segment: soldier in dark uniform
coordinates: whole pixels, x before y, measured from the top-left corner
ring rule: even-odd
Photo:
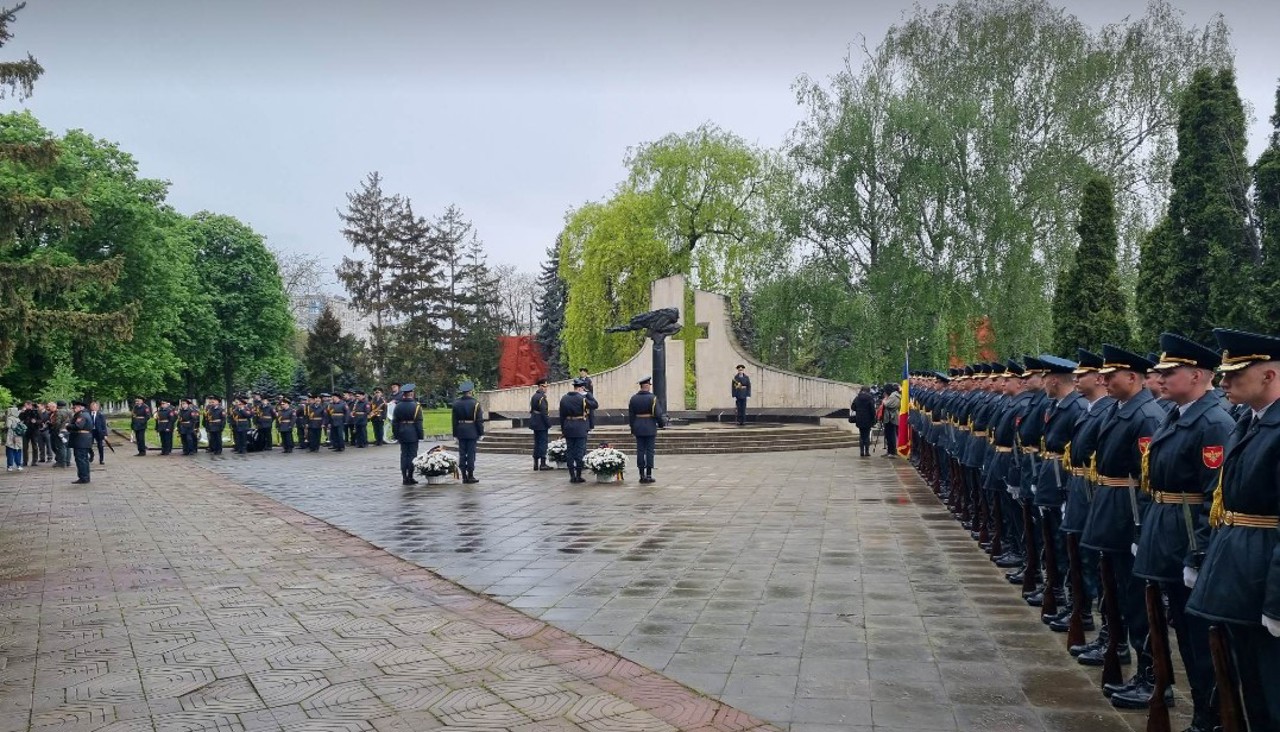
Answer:
[[[229,419],[232,427],[235,453],[243,455],[247,453],[248,446],[249,432],[252,427],[254,414],[246,399],[242,396],[238,396],[233,400],[231,412]]]
[[[652,483],[656,481],[652,476],[655,452],[657,431],[666,426],[666,417],[656,395],[652,393],[652,378],[647,376],[638,381],[641,390],[630,398],[628,409],[628,420],[631,432],[636,441],[636,461],[641,483]]]
[[[357,390],[352,408],[353,438],[353,445],[357,448],[367,448],[368,421],[370,413],[370,406],[364,391]]]
[[[1197,565],[1205,548],[1194,535],[1204,513],[1206,526],[1211,492],[1233,423],[1213,392],[1213,371],[1221,362],[1216,352],[1175,334],[1165,333],[1160,338],[1162,353],[1153,370],[1160,378],[1160,392],[1174,405],[1148,444],[1142,489],[1154,499],[1143,518],[1134,569],[1135,577],[1157,584],[1167,601],[1167,623],[1176,629],[1179,650],[1191,690],[1194,711],[1193,729],[1210,731],[1218,724],[1211,700],[1214,683],[1207,621],[1184,613],[1189,591],[1183,582],[1184,567]],[[1112,689],[1112,705],[1130,709],[1146,708],[1154,689],[1155,678],[1149,674],[1137,674],[1123,687]]]
[[[291,401],[287,396],[281,396],[279,406],[275,411],[276,424],[280,435],[284,454],[292,454],[294,447],[294,429],[297,416]]]
[[[220,395],[210,395],[207,399],[207,404],[204,416],[204,427],[208,436],[208,450],[211,455],[221,455],[223,431],[226,425],[226,417]]]
[[[388,406],[382,389],[379,387],[374,389],[371,401],[369,419],[372,424],[375,441],[375,446],[381,446],[385,444],[385,424]]]
[[[1023,366],[1010,359],[1006,364],[1002,386],[1005,400],[993,427],[993,454],[984,478],[984,487],[992,512],[989,519],[993,528],[992,542],[989,548],[997,565],[1006,568],[1018,567],[1024,559],[1021,549],[1021,516],[1015,517],[1017,508],[1009,491],[1009,477],[1019,480],[1015,449],[1020,410],[1026,400],[1021,398]],[[997,555],[996,548],[1003,550]],[[1000,540],[997,547],[996,538]]]
[[[1142,357],[1109,344],[1103,344],[1104,367],[1098,372],[1104,375],[1108,392],[1117,402],[1100,427],[1094,459],[1096,488],[1080,544],[1086,550],[1101,552],[1102,571],[1105,578],[1109,567],[1115,578],[1114,586],[1102,586],[1104,601],[1111,610],[1118,611],[1124,628],[1107,627],[1109,633],[1122,633],[1120,637],[1130,642],[1120,650],[1121,660],[1129,658],[1129,645],[1139,651],[1139,671],[1145,675],[1150,672],[1151,658],[1145,644],[1148,629],[1143,586],[1132,573],[1139,529],[1150,499],[1140,488],[1143,456],[1164,414],[1145,384],[1145,373],[1155,365]],[[1085,665],[1104,665],[1104,649],[1082,653],[1076,660]]]
[[[344,424],[344,434],[345,444],[355,444],[354,425],[354,408],[356,400],[353,390],[344,390],[342,400],[345,404],[347,408],[347,418]]]
[[[72,484],[88,484],[90,480],[90,468],[92,461],[93,437],[93,424],[85,410],[86,404],[82,401],[77,400],[72,402],[73,413],[66,426],[69,446],[73,453],[77,472],[77,480]]]
[[[747,401],[751,396],[751,381],[745,370],[745,365],[739,363],[736,367],[736,373],[731,380],[731,395],[735,401],[736,415],[736,425],[745,426]]]
[[[176,420],[176,412],[166,398],[159,398],[155,416],[155,425],[161,445],[160,455],[165,456],[172,454],[173,436]]]
[[[1045,423],[1044,414],[1049,402],[1044,390],[1043,377],[1046,370],[1036,357],[1025,355],[1024,360],[1024,372],[1021,378],[1024,401],[1023,411],[1018,415],[1016,447],[1015,453],[1018,457],[1017,480],[1009,483],[1011,487],[1017,487],[1013,497],[1018,507],[1018,522],[1022,531],[1026,566],[1008,576],[1010,582],[1024,583],[1025,573],[1032,570],[1043,547],[1042,532],[1038,519],[1039,514],[1034,509],[1034,494],[1033,485],[1039,470],[1041,442]],[[1036,578],[1025,579],[1024,587],[1030,586]],[[1026,598],[1035,606],[1039,605],[1035,598]],[[1033,564],[1032,557],[1037,558]]]
[[[271,451],[273,448],[272,431],[275,425],[275,411],[268,398],[262,397],[254,409],[254,416],[256,431],[256,446],[259,451]]]
[[[304,393],[298,393],[293,396],[297,401],[295,408],[295,424],[296,438],[295,443],[297,447],[305,450],[307,446],[307,439],[306,435],[307,427],[307,413],[309,401],[309,395]]]
[[[548,444],[548,433],[551,427],[547,394],[547,378],[538,379],[536,392],[531,396],[529,425],[534,437],[533,453],[534,465],[534,470],[554,470],[546,462],[546,456]]]
[[[1064,458],[1078,419],[1085,409],[1084,400],[1074,386],[1074,371],[1079,365],[1075,362],[1045,354],[1037,359],[1046,372],[1043,376],[1046,404],[1043,412],[1039,459],[1031,483],[1032,499],[1038,521],[1042,523],[1042,540],[1053,542],[1052,558],[1055,564],[1051,573],[1048,564],[1050,552],[1045,548],[1045,577],[1053,576],[1056,582],[1051,586],[1046,582],[1042,595],[1052,593],[1065,604],[1064,583],[1067,577],[1067,551],[1061,531],[1062,512],[1070,477]],[[1058,616],[1042,617],[1045,622],[1050,622]]]
[[[199,430],[199,424],[198,412],[192,407],[190,398],[182,398],[179,402],[176,419],[177,430],[183,456],[188,456],[192,454],[191,442],[190,438],[194,432]],[[197,414],[193,428],[192,417],[193,413]]]
[[[594,386],[593,381],[589,375],[589,370],[585,367],[579,368],[579,378],[585,383],[585,393],[594,398]],[[587,420],[589,429],[595,429],[595,417],[594,408],[588,414]]]
[[[459,466],[464,484],[473,484],[479,482],[475,475],[475,466],[477,442],[484,433],[484,414],[479,403],[471,394],[474,389],[474,384],[468,380],[459,385],[458,391],[461,396],[452,404],[452,434],[458,440]]]
[[[329,429],[330,449],[340,452],[345,450],[345,435],[350,416],[350,409],[346,401],[339,394],[334,394],[328,407],[326,413]]]
[[[146,456],[146,429],[153,411],[141,396],[135,396],[134,405],[131,411],[131,428],[134,434],[137,451],[137,456]]]
[[[327,423],[327,406],[324,400],[330,396],[326,393],[313,395],[310,403],[307,408],[307,441],[308,451],[314,453],[319,451],[325,427]]]
[[[571,483],[581,483],[586,481],[582,476],[587,439],[590,431],[591,412],[599,406],[593,396],[587,392],[587,384],[584,379],[578,378],[573,381],[574,390],[567,393],[560,399],[559,412],[562,433],[567,444],[567,452],[566,456]]]
[[[418,482],[413,476],[414,472],[413,461],[418,453],[418,444],[424,438],[421,408],[414,396],[415,384],[407,383],[401,389],[397,388],[399,398],[395,403],[392,414],[393,436],[401,446],[400,465],[403,485],[412,485]]]
[[[1186,611],[1226,629],[1248,721],[1251,730],[1280,730],[1280,476],[1280,337],[1254,334],[1217,328],[1213,333],[1222,351],[1219,372],[1224,374],[1222,384],[1231,402],[1249,407],[1228,436],[1206,529],[1202,524],[1197,540],[1210,531],[1206,554],[1197,572],[1193,562],[1185,574],[1184,583],[1193,587]],[[1203,457],[1217,463],[1214,453]]]

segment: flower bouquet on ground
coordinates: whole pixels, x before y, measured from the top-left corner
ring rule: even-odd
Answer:
[[[412,462],[416,472],[426,478],[428,484],[441,484],[449,482],[458,477],[458,460],[454,455],[437,446],[429,451],[415,457]]]
[[[567,460],[567,441],[562,438],[549,442],[547,449],[547,458],[551,460],[555,463],[557,468],[562,467]]]
[[[625,454],[607,444],[590,451],[584,457],[584,465],[595,474],[598,482],[606,482],[621,481],[627,462],[627,458]]]

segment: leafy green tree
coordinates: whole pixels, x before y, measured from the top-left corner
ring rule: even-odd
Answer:
[[[1280,319],[1280,88],[1277,88],[1275,110],[1270,119],[1272,127],[1269,144],[1253,167],[1255,209],[1258,221],[1261,245],[1262,263],[1258,275],[1261,322],[1268,332],[1275,332]]]
[[[317,318],[308,336],[303,360],[311,389],[317,391],[332,391],[338,374],[348,370],[350,363],[348,344],[344,342],[340,322],[330,307],[326,305]]]
[[[548,367],[546,377],[550,380],[565,379],[569,373],[562,344],[562,336],[565,326],[565,317],[568,295],[567,285],[560,272],[560,236],[555,244],[547,248],[545,260],[541,267],[537,282],[540,293],[536,301],[537,313],[537,328],[535,340]]]
[[[1080,243],[1074,258],[1059,281],[1053,302],[1054,326],[1053,349],[1060,354],[1073,354],[1078,347],[1098,348],[1102,343],[1128,345],[1132,339],[1126,311],[1126,302],[1116,271],[1118,243],[1113,190],[1109,180],[1099,176],[1087,181],[1083,190],[1077,227]]]
[[[85,392],[85,383],[75,372],[72,366],[62,361],[54,367],[51,375],[44,387],[39,393],[39,399],[44,402],[57,401],[63,401],[68,403],[72,400],[81,398]]]

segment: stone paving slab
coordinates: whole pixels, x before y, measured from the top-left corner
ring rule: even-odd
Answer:
[[[42,467],[0,478],[0,732],[17,731],[341,731],[501,730],[513,732],[626,731],[762,732],[778,729],[547,624],[475,594],[318,520],[244,488],[188,459],[116,458],[86,486],[70,486],[71,471]],[[259,461],[253,470],[279,471]]]
[[[1097,672],[1078,666],[1065,652],[1064,636],[1051,633],[904,462],[859,457],[851,450],[765,455],[659,456],[658,484],[642,486],[631,473],[623,484],[568,484],[565,472],[533,472],[526,457],[481,455],[476,486],[399,487],[395,447],[305,456],[264,455],[200,462],[231,478],[460,583],[793,732],[844,730],[1144,730],[1145,714],[1115,712],[1098,691]]]

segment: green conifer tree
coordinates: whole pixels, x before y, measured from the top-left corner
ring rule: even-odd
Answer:
[[[1263,328],[1272,333],[1280,329],[1280,88],[1277,88],[1275,110],[1271,118],[1272,129],[1269,145],[1256,162],[1253,170],[1254,182],[1255,209],[1260,230],[1262,262],[1258,277],[1261,312]]]
[[[538,279],[538,285],[541,291],[536,301],[538,325],[535,340],[547,365],[548,371],[546,377],[551,380],[565,379],[569,373],[564,354],[561,334],[565,327],[565,310],[568,298],[567,285],[560,273],[560,259],[561,243],[558,237],[556,243],[548,248]]]
[[[1110,180],[1098,175],[1086,182],[1082,194],[1079,220],[1076,229],[1081,239],[1073,261],[1060,281],[1053,302],[1054,335],[1052,344],[1058,354],[1072,354],[1077,347],[1097,348],[1103,343],[1128,344],[1131,338],[1125,299],[1120,287],[1116,262],[1118,243],[1114,194]]]

